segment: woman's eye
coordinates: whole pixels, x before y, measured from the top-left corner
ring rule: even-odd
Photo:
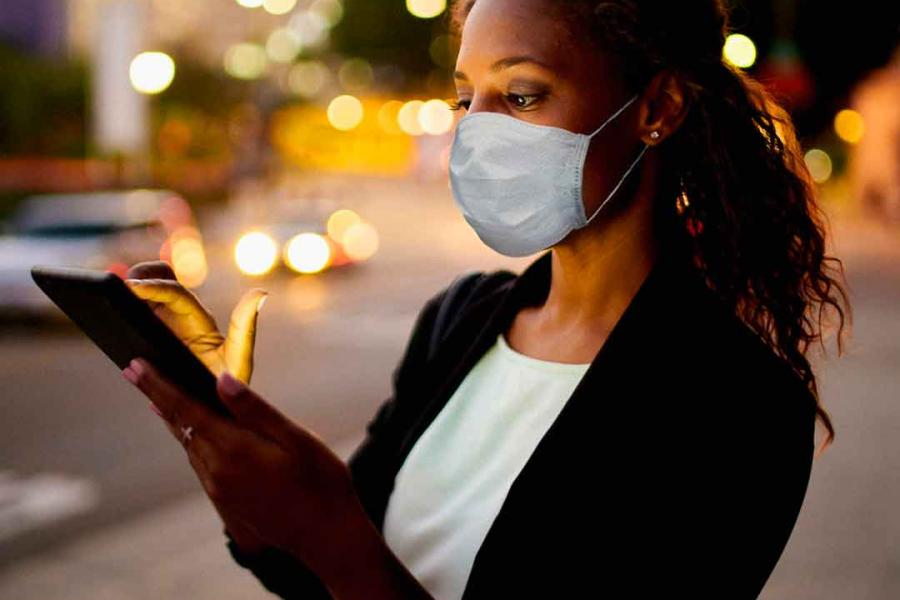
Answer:
[[[506,97],[514,107],[520,109],[527,108],[537,100],[541,96],[537,94],[527,95],[515,94],[511,93],[506,95]]]
[[[455,111],[464,108],[468,111],[471,101],[469,100],[452,100],[448,102],[450,109]]]

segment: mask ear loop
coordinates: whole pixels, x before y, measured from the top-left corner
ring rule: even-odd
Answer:
[[[631,164],[623,176],[604,201],[599,205],[590,218],[587,219],[584,226],[588,225],[607,202],[611,199],[627,178],[630,173],[649,147],[649,145],[645,143],[643,148],[636,158]],[[599,127],[589,135],[590,139],[606,126],[610,122],[618,116],[632,104],[640,95],[636,94],[629,100],[612,115]]]
[[[625,181],[630,173],[649,147],[651,147],[644,142],[644,146],[636,158],[631,164],[617,184],[602,203],[597,208],[591,216],[585,223],[585,226],[590,223],[608,201],[614,196],[617,191]]]

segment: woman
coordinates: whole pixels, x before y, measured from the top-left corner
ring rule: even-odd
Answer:
[[[468,279],[468,296],[441,289],[422,308],[393,379],[394,391],[367,426],[368,436],[345,466],[313,434],[291,422],[248,388],[259,291],[250,290],[236,307],[227,339],[219,335],[208,312],[159,262],[133,266],[129,282],[219,375],[219,394],[237,418],[224,422],[190,401],[142,360],[124,372],[159,408],[222,517],[231,554],[270,590],[285,598],[444,598],[596,596],[611,588],[630,597],[756,598],[772,571],[794,526],[809,482],[817,414],[833,439],[831,422],[820,403],[805,349],[823,334],[822,308],[836,309],[843,329],[847,298],[841,285],[827,274],[823,223],[789,120],[758,84],[721,61],[727,16],[722,2],[479,0],[455,4],[453,17],[462,39],[455,72],[459,106],[469,112],[458,124],[450,159],[452,195],[480,239],[500,253],[520,257],[551,247],[518,275],[502,269]],[[450,325],[438,327],[439,315],[450,313]]]

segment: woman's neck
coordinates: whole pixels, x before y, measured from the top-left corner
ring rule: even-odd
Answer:
[[[574,231],[565,241],[553,247],[551,285],[546,302],[541,308],[541,321],[560,329],[579,328],[602,331],[609,331],[626,308],[657,260],[659,249],[653,221],[653,210],[657,189],[653,163],[637,184],[634,196],[622,211],[608,215],[599,215],[597,220],[587,227]]]

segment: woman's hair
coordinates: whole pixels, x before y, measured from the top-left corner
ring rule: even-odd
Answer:
[[[618,59],[626,86],[634,93],[640,91],[660,69],[675,73],[684,84],[690,109],[680,127],[658,147],[662,166],[660,202],[654,207],[655,225],[666,252],[676,252],[699,268],[707,283],[747,325],[793,369],[817,400],[817,412],[829,433],[821,449],[833,443],[834,427],[820,400],[813,370],[806,356],[809,345],[817,339],[824,349],[824,309],[831,307],[839,316],[838,353],[842,353],[845,318],[853,320],[847,293],[839,280],[831,276],[829,262],[838,263],[843,280],[843,262],[825,254],[826,217],[817,204],[814,187],[789,115],[760,83],[723,60],[722,49],[729,30],[728,12],[722,0],[694,0],[686,3],[669,0],[545,0],[547,7],[568,23],[571,31]],[[475,0],[456,0],[451,15],[451,28],[458,33]]]

